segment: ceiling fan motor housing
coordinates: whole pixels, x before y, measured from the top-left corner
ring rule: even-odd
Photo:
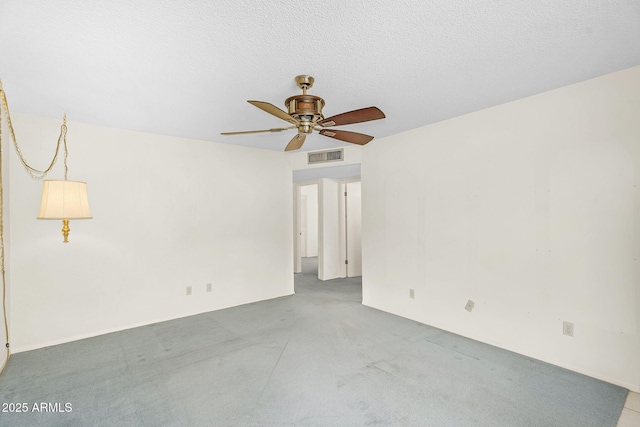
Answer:
[[[314,123],[325,118],[322,114],[322,109],[326,102],[321,97],[305,94],[292,96],[286,99],[285,104],[288,110],[289,115],[296,119],[301,123],[297,130],[302,133],[311,133],[314,127]]]

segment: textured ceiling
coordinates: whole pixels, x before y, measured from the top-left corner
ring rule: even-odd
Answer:
[[[245,102],[250,99],[269,102],[283,109],[285,98],[300,93],[293,79],[297,74],[309,74],[317,79],[310,93],[325,98],[324,117],[374,104],[388,115],[384,120],[340,128],[370,134],[379,138],[640,64],[640,2],[636,0],[516,0],[512,1],[390,0],[318,0],[311,2],[279,0],[190,0],[53,0],[30,1],[0,0],[0,75],[13,112],[60,118],[67,111],[69,120],[154,133],[282,150],[295,132],[221,137],[220,132],[280,127],[287,124]],[[303,150],[319,149],[346,145],[316,134],[308,138]]]

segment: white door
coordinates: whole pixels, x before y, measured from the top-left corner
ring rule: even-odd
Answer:
[[[345,212],[346,216],[346,231],[347,277],[354,277],[362,275],[362,262],[361,223],[361,182],[350,182],[346,184]]]

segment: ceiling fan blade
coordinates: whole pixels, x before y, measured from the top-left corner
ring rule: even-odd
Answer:
[[[286,151],[296,150],[300,148],[303,144],[306,138],[306,134],[302,133],[298,133],[297,135],[293,137],[293,138],[286,147],[285,150]]]
[[[296,120],[284,111],[275,106],[271,104],[266,102],[248,100],[247,102],[261,109],[266,112],[271,114],[281,119],[289,122],[295,124],[299,123]]]
[[[263,130],[244,131],[232,132],[224,132],[220,134],[222,135],[227,135],[248,134],[258,133],[271,132],[279,132],[291,129],[296,128],[296,126],[290,126],[292,127],[282,128],[275,128]]]
[[[359,133],[348,131],[339,130],[331,129],[323,129],[318,132],[322,135],[343,141],[351,143],[360,145],[364,145],[371,141],[375,137]]]
[[[366,108],[350,111],[327,118],[318,122],[318,125],[325,127],[328,126],[337,126],[382,119],[386,117],[382,111],[376,107],[370,107]]]

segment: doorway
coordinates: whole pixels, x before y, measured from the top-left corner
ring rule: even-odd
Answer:
[[[297,233],[298,240],[297,244],[301,266],[301,271],[309,274],[313,272],[317,277],[318,267],[318,246],[319,216],[318,183],[299,186],[298,211],[299,225]]]
[[[295,203],[294,246],[294,273],[303,272],[303,266],[308,266],[314,262],[317,266],[317,278],[324,281],[338,278],[362,276],[361,235],[361,184],[359,178],[344,179],[340,180],[327,178],[311,181],[295,183],[294,188]]]

